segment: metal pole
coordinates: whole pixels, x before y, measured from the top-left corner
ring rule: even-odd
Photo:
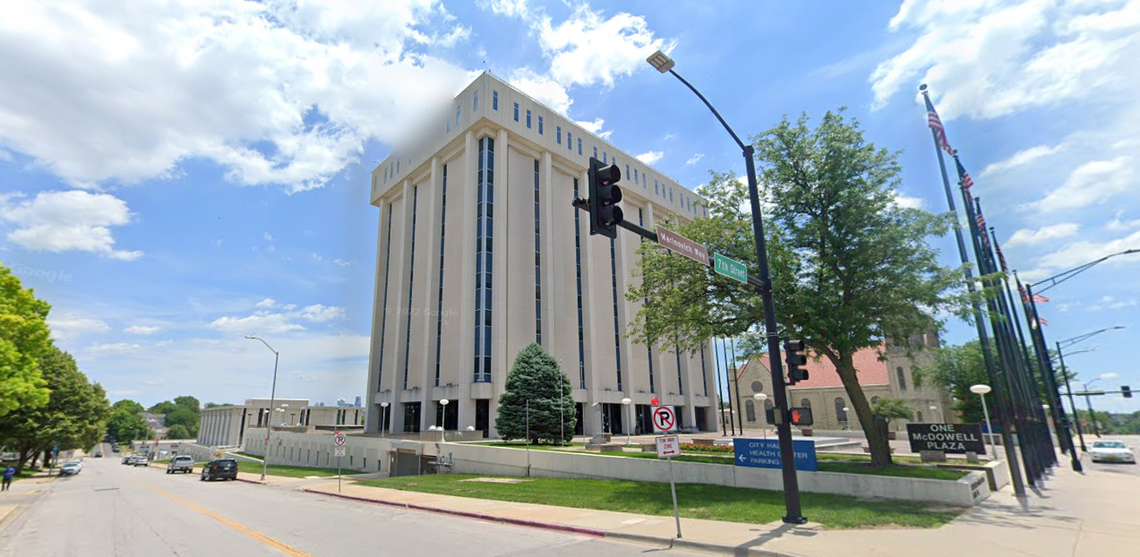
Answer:
[[[1083,429],[1080,423],[1078,412],[1073,394],[1071,388],[1070,379],[1063,358],[1063,353],[1059,341],[1056,344],[1059,362],[1061,367],[1062,375],[1064,376],[1067,394],[1073,414],[1074,424],[1079,438],[1080,448],[1082,452],[1087,452],[1087,447],[1083,435]]]
[[[744,422],[745,418],[744,411],[744,406],[741,398],[739,378],[739,374],[736,365],[737,359],[735,353],[735,339],[731,339],[731,347],[733,370],[732,374],[736,391],[736,397],[738,410],[740,414],[738,421],[740,434],[744,435]]]
[[[722,434],[726,437],[728,436],[727,427],[727,419],[724,410],[724,403],[728,396],[722,397],[720,393],[720,372],[717,370],[716,384],[717,382],[718,406],[718,411],[720,414],[722,425]],[[714,358],[716,358],[715,341],[714,337],[713,344],[713,350]]]
[[[670,474],[670,482],[673,504],[675,513],[675,517],[677,532],[677,537],[678,539],[682,538],[681,528],[679,516],[679,509],[678,505],[675,485],[673,461],[672,457],[668,458]]]
[[[1099,439],[1101,436],[1093,407],[1091,403],[1091,396],[1085,393],[1085,396],[1089,414],[1089,418],[1093,428],[1093,432]],[[1085,391],[1088,392],[1089,388],[1088,384],[1085,384]]]
[[[268,414],[268,418],[263,459],[263,469],[260,477],[261,481],[265,481],[267,470],[270,447],[270,438],[272,429],[273,413],[275,402],[275,391],[278,368],[279,356],[279,352],[269,348],[275,353],[275,361],[272,386],[271,387],[271,399]]]
[[[736,435],[736,428],[732,390],[731,376],[732,374],[729,368],[729,362],[728,343],[726,339],[722,339],[722,348],[724,356],[725,381],[726,393],[726,397],[728,401],[729,411],[729,424],[732,431],[732,435]],[[740,408],[736,408],[735,412],[739,412]]]
[[[981,394],[980,397],[983,408],[983,411],[990,439],[992,458],[996,459],[998,455],[996,449],[995,436],[988,412],[988,409],[984,394]]]

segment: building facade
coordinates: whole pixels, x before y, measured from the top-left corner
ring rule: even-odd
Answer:
[[[681,221],[708,216],[699,196],[486,72],[457,96],[446,120],[417,147],[390,156],[372,171],[371,203],[379,208],[375,299],[366,398],[368,432],[416,432],[438,424],[450,430],[473,428],[493,438],[499,398],[516,354],[530,343],[538,343],[560,363],[578,404],[579,433],[648,431],[651,398],[676,407],[683,426],[713,429],[714,360],[710,349],[688,355],[666,346],[645,347],[624,336],[640,304],[625,299],[641,238],[623,231],[615,240],[589,234],[589,214],[571,208],[574,197],[587,197],[587,172],[591,156],[620,167],[625,219],[650,228],[668,214]],[[620,402],[628,396],[636,407],[627,411]]]
[[[957,422],[957,415],[952,409],[953,400],[946,389],[928,384],[915,385],[913,369],[930,361],[932,349],[938,346],[938,337],[932,333],[911,339],[911,352],[890,343],[879,349],[865,349],[855,353],[854,362],[859,383],[869,402],[873,403],[880,398],[897,398],[906,401],[914,413],[914,421],[898,419],[890,423],[890,430],[905,431],[907,423],[932,423]],[[809,379],[788,388],[788,400],[792,407],[811,407],[814,420],[813,428],[824,430],[859,430],[861,426],[845,389],[834,366],[824,358],[817,360],[809,357],[807,366]],[[754,357],[736,371],[737,379],[729,387],[734,407],[739,408],[745,427],[768,427],[764,409],[772,406],[771,376],[766,363],[766,355]],[[769,397],[762,403],[753,396],[762,392]]]
[[[269,423],[276,427],[286,427],[293,431],[307,429],[344,427],[349,428],[360,426],[365,422],[365,408],[313,406],[308,399],[274,399],[275,412],[271,412],[270,399],[247,399],[243,405],[231,405],[203,408],[200,412],[200,421],[197,442],[202,445],[227,447],[242,446],[248,428],[264,427]]]

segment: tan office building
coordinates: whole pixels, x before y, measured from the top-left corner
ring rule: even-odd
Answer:
[[[707,215],[697,195],[486,72],[456,97],[451,111],[421,146],[392,155],[373,170],[370,201],[379,209],[375,300],[366,401],[369,431],[414,432],[439,424],[450,430],[472,427],[493,438],[499,396],[516,353],[536,341],[559,361],[572,386],[579,413],[579,433],[647,429],[650,399],[676,406],[683,426],[713,430],[715,362],[711,350],[679,355],[666,346],[647,348],[623,336],[639,305],[624,299],[640,238],[622,230],[616,240],[589,235],[589,214],[571,209],[573,197],[587,197],[587,161],[593,156],[621,168],[625,219],[649,227],[669,213],[689,220]],[[630,397],[636,408],[626,411],[620,402]]]
[[[243,405],[228,405],[201,409],[197,442],[202,445],[227,447],[241,446],[249,428],[260,428],[270,424],[275,427],[287,427],[294,431],[321,427],[360,426],[365,420],[365,409],[359,407],[311,406],[308,399],[276,399],[273,406],[278,410],[271,415],[269,399],[247,399]]]

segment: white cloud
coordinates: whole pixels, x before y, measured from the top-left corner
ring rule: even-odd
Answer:
[[[335,259],[334,262],[337,265],[341,267],[348,267],[353,265],[355,263],[352,261],[340,259]]]
[[[171,175],[184,160],[207,159],[227,168],[226,178],[241,185],[286,184],[293,192],[318,187],[359,156],[366,140],[397,143],[426,118],[433,116],[472,75],[466,71],[416,49],[452,46],[469,34],[434,0],[386,0],[381,8],[361,9],[357,2],[213,0],[177,0],[141,3],[61,1],[25,2],[7,7],[0,29],[0,46],[8,70],[0,78],[0,144],[27,155],[71,183],[84,186],[105,182],[134,182]]]
[[[1129,235],[1110,240],[1097,242],[1087,241],[1080,241],[1067,244],[1060,249],[1041,257],[1039,261],[1039,266],[1048,269],[1068,269],[1102,257],[1132,249],[1140,249],[1140,230]],[[1101,265],[1115,264],[1122,265],[1136,264],[1140,259],[1134,256],[1113,259]]]
[[[227,316],[219,318],[210,323],[210,327],[225,333],[236,335],[281,333],[293,331],[301,331],[306,329],[302,325],[290,322],[291,316],[279,313],[258,312],[253,315],[241,318]]]
[[[1119,373],[1113,372],[1107,372],[1096,376],[1100,379],[1114,379],[1120,377]]]
[[[1128,221],[1122,219],[1123,211],[1121,211],[1116,213],[1113,220],[1108,222],[1104,227],[1107,230],[1117,232],[1121,232],[1130,230],[1134,228],[1140,228],[1140,219]]]
[[[261,301],[255,304],[255,307],[260,308],[271,308],[276,306],[276,301],[271,298],[266,298]]]
[[[74,250],[96,253],[113,259],[133,260],[144,254],[140,251],[126,251],[114,249],[115,242],[110,227],[128,224],[131,219],[131,213],[123,200],[108,194],[94,194],[80,190],[40,192],[29,201],[19,197],[10,197],[0,201],[0,219],[14,223],[18,227],[7,235],[8,240],[29,250],[59,252]]]
[[[592,85],[599,82],[611,87],[615,77],[632,74],[637,69],[650,69],[645,59],[656,50],[671,50],[672,46],[655,37],[643,17],[622,12],[605,20],[600,12],[591,10],[587,4],[578,6],[567,20],[554,25],[549,17],[542,17],[535,26],[542,49],[551,59],[550,77],[565,85]]]
[[[685,166],[691,166],[696,164],[706,156],[702,153],[695,153],[686,161]]]
[[[1123,309],[1133,307],[1140,305],[1140,301],[1135,299],[1121,300],[1111,295],[1107,295],[1101,297],[1097,304],[1089,306],[1089,309],[1094,311]]]
[[[920,209],[924,206],[924,202],[923,198],[907,196],[900,193],[896,192],[895,197],[895,201],[900,207],[907,208]]]
[[[1044,157],[1058,153],[1065,146],[1057,145],[1052,147],[1040,145],[1019,151],[1005,160],[994,163],[985,167],[981,174],[983,177],[995,174],[1015,168],[1022,167]]]
[[[1130,191],[1134,184],[1133,180],[1136,170],[1135,159],[1123,155],[1110,160],[1096,160],[1085,163],[1073,170],[1064,184],[1051,192],[1033,205],[1043,212],[1049,212],[1074,209],[1105,202],[1117,194]]]
[[[527,0],[479,0],[476,4],[480,9],[489,10],[496,14],[504,15],[510,17],[515,17],[526,18],[528,13]]]
[[[1062,223],[1047,226],[1036,229],[1022,229],[1015,231],[1006,243],[1006,247],[1010,247],[1022,245],[1032,245],[1057,240],[1075,235],[1080,229],[1080,225],[1076,223]]]
[[[591,122],[592,121],[575,121],[576,124],[584,129],[588,132],[593,134],[604,140],[608,140],[613,132],[611,131],[601,131],[605,121],[601,118],[597,118]]]
[[[52,336],[57,339],[65,340],[72,339],[87,333],[100,333],[110,331],[111,327],[105,322],[101,320],[72,313],[63,313],[61,314],[50,314],[46,320],[51,329]]]
[[[86,349],[89,351],[98,354],[116,353],[123,352],[128,352],[142,348],[143,345],[131,343],[119,342],[121,343],[115,343],[93,344]]]
[[[271,242],[275,241],[275,239],[267,230],[263,235],[263,239],[267,241]]]
[[[345,317],[345,308],[324,306],[320,304],[316,304],[304,307],[300,313],[300,317],[315,322],[324,322]]]
[[[0,160],[6,161],[10,162],[14,160],[14,155],[10,152],[0,147]]]
[[[161,327],[155,326],[130,326],[126,328],[125,327],[124,331],[131,334],[144,335],[150,335],[159,332],[161,329]]]
[[[675,134],[671,132],[665,134],[662,139],[664,141],[668,141],[676,138]]]
[[[655,164],[663,158],[663,151],[648,151],[648,152],[638,155],[635,157],[644,164],[651,165]]]
[[[528,68],[522,68],[512,73],[509,82],[518,89],[559,113],[566,116],[572,103],[566,87],[547,76],[541,75]]]

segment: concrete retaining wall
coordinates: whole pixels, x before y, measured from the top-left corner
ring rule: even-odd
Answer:
[[[334,451],[333,435],[284,432],[275,429],[271,436],[270,443],[269,460],[270,464],[325,468],[336,468],[338,464]],[[365,472],[387,472],[389,464],[388,454],[393,450],[393,441],[386,439],[348,435],[345,456],[340,459],[341,469]],[[247,432],[242,451],[253,455],[264,456],[264,428],[250,428]]]

